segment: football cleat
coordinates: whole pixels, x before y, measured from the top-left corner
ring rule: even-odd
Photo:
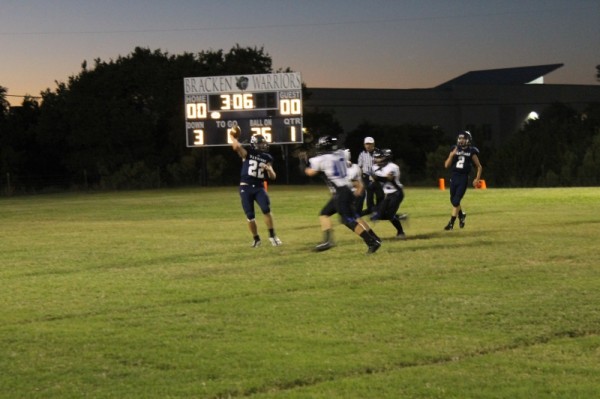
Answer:
[[[319,244],[315,246],[315,251],[319,252],[324,251],[325,251],[332,248],[335,245],[330,241],[326,241],[324,242]]]
[[[276,236],[272,237],[269,238],[269,239],[273,247],[274,246],[278,246],[282,245],[282,241]]]
[[[406,234],[402,232],[403,233],[397,233],[397,235],[395,237],[396,239],[401,240],[406,240]]]
[[[448,223],[444,228],[444,230],[448,231],[453,230],[453,225],[452,223]]]
[[[261,240],[259,239],[255,239],[252,244],[252,247],[255,248],[259,247],[261,244]]]
[[[374,241],[374,243],[368,246],[368,249],[367,254],[372,254],[376,252],[381,246],[381,243],[378,241]]]
[[[460,228],[464,228],[465,227],[466,213],[463,213],[462,216],[459,217],[459,226]]]

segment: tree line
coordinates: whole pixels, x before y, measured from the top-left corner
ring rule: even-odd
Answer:
[[[187,148],[185,142],[183,77],[273,73],[272,60],[263,48],[235,46],[229,51],[215,50],[176,55],[138,47],[131,54],[107,61],[96,59],[92,68],[83,62],[79,73],[41,93],[41,101],[26,96],[20,107],[10,107],[6,99],[6,89],[0,85],[0,186],[5,194],[74,189],[127,189],[198,185],[224,185],[237,183],[239,175],[239,158],[227,147]],[[496,186],[525,186],[596,185],[600,183],[600,107],[593,103],[582,113],[556,103],[516,134],[501,148],[481,148],[485,178]],[[345,137],[345,145],[351,149],[355,159],[362,148],[362,137],[369,135],[376,137],[378,146],[392,149],[402,168],[405,182],[418,184],[444,176],[443,163],[452,142],[449,134],[431,126],[382,126],[367,122],[351,132],[343,132],[333,113],[326,109],[304,114],[304,125],[308,131],[304,144],[294,147],[272,146],[277,171],[284,183],[305,183],[309,180],[298,170],[295,155],[302,150],[315,151],[312,146],[319,135],[328,134]],[[310,98],[310,88],[305,88],[305,98]]]

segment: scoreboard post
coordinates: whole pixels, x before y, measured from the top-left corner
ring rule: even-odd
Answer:
[[[302,125],[302,81],[299,73],[290,72],[288,73],[239,75],[184,78],[186,141],[188,147],[226,146],[231,144],[229,133],[233,126],[238,125],[242,131],[239,141],[249,141],[250,137],[261,133],[270,144],[297,144],[303,142]]]

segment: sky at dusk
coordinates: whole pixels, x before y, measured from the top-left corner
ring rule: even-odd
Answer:
[[[227,52],[237,44],[243,47],[262,47],[273,60],[273,69],[289,68],[302,74],[303,81],[308,87],[345,88],[431,88],[469,71],[475,70],[562,63],[563,67],[545,77],[545,84],[600,84],[596,79],[596,65],[600,65],[600,0],[270,0],[93,0],[0,0],[0,85],[6,88],[12,105],[21,104],[23,94],[36,96],[45,89],[56,90],[56,82],[64,82],[80,72],[84,60],[92,68],[95,59],[106,61],[131,54],[136,46],[166,52],[171,55],[221,49]]]

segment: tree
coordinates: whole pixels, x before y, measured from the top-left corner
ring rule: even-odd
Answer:
[[[403,181],[408,182],[422,181],[428,177],[427,165],[428,161],[428,153],[434,152],[443,140],[443,131],[430,126],[418,125],[378,125],[365,122],[347,136],[347,147],[351,149],[355,159],[363,149],[363,141],[366,136],[374,137],[378,148],[391,148],[396,163],[400,165],[402,171]]]
[[[444,178],[449,173],[444,166],[444,162],[447,158],[450,151],[450,145],[440,145],[436,150],[431,152],[427,153],[426,168],[426,176],[430,182],[437,182],[440,178]]]
[[[10,107],[10,105],[7,100],[6,98],[7,94],[7,90],[4,86],[0,86],[0,117],[4,117],[8,111]]]
[[[539,120],[530,121],[502,148],[497,153],[492,163],[494,169],[495,183],[500,186],[555,186],[590,185],[593,180],[592,174],[596,172],[598,152],[594,136],[600,132],[600,114],[592,104],[585,113],[580,113],[563,104],[552,104],[541,113]]]
[[[5,124],[6,124],[6,116],[8,113],[8,104],[6,98],[7,89],[0,85],[0,187],[3,186],[2,182],[4,177],[7,172],[7,158],[9,154],[7,131]]]
[[[578,173],[581,185],[588,186],[594,186],[600,184],[600,133],[594,137],[590,146],[586,151]]]
[[[36,164],[39,159],[38,147],[35,141],[35,130],[39,115],[39,106],[37,102],[30,97],[25,97],[21,106],[11,108],[8,112],[0,127],[1,134],[0,141],[0,172],[3,177],[7,175],[11,175],[11,185],[16,185],[20,187],[34,187],[38,188],[44,186],[44,181],[36,176]]]
[[[190,159],[200,160],[199,149],[186,149],[185,142],[183,112],[183,78],[190,76],[209,76],[242,73],[271,73],[271,60],[262,48],[243,48],[236,44],[227,54],[220,50],[172,56],[159,50],[151,50],[138,47],[129,55],[108,61],[96,59],[91,69],[84,61],[80,74],[69,78],[67,83],[60,83],[55,93],[48,91],[44,93],[37,139],[47,142],[52,138],[63,146],[63,156],[55,160],[57,169],[63,168],[73,182],[82,183],[84,175],[90,184],[99,184],[108,187],[126,187],[128,181],[137,186],[140,181],[153,185],[160,184],[162,176],[170,181],[169,172],[175,173],[177,182],[182,182],[186,175],[195,182],[198,177],[198,165],[190,164]]]

